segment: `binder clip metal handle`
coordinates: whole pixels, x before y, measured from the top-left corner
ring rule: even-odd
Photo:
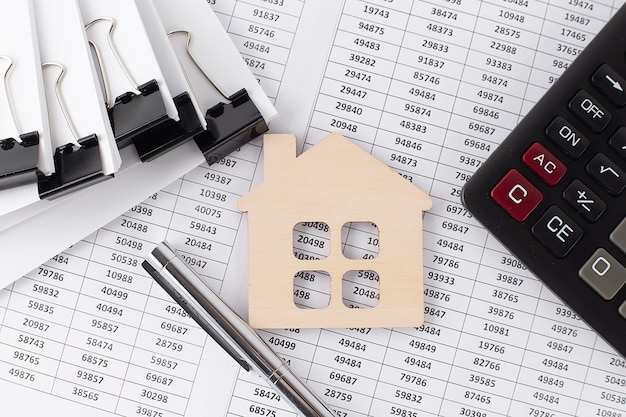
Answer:
[[[30,133],[19,134],[19,140],[16,138],[0,138],[0,190],[34,182],[36,179],[36,172],[38,163],[39,147],[39,132],[28,132]],[[20,131],[18,122],[10,92],[9,81],[9,77],[14,67],[13,61],[9,56],[0,55],[0,59],[8,61],[8,65],[3,78],[6,102],[16,131]]]
[[[47,177],[38,170],[38,189],[40,198],[58,197],[79,189],[111,177],[102,173],[102,163],[97,136],[93,134],[80,138],[77,130],[72,121],[60,88],[65,71],[63,66],[55,62],[46,62],[41,66],[56,66],[60,71],[56,79],[54,88],[58,104],[63,114],[69,129],[78,145],[70,143],[57,147],[53,158],[56,171]]]
[[[116,21],[109,17],[104,17],[93,20],[86,25],[86,29],[100,22],[106,22],[110,24],[107,36],[108,45],[131,87],[141,94],[130,91],[116,97],[114,103],[110,105],[110,89],[108,79],[99,49],[95,43],[90,41],[95,52],[105,89],[107,106],[109,107],[109,119],[119,148],[134,144],[141,162],[146,162],[160,155],[170,149],[183,143],[201,130],[200,119],[194,114],[192,100],[186,92],[173,98],[176,107],[181,121],[176,121],[169,116],[159,88],[158,82],[154,79],[139,85],[134,78],[122,59],[115,44],[113,36],[116,28]]]
[[[205,116],[207,126],[206,130],[194,136],[194,140],[209,164],[216,162],[252,139],[268,130],[267,124],[245,88],[243,88],[229,96],[201,65],[191,48],[192,40],[192,34],[185,30],[174,30],[168,33],[169,37],[180,35],[185,36],[185,51],[193,64],[210,84],[228,103],[220,102],[207,110]]]

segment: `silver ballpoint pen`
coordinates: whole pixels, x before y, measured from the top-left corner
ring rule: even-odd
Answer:
[[[282,397],[305,417],[336,417],[335,412],[305,384],[296,374],[292,372],[284,361],[276,355],[260,336],[215,293],[202,280],[176,253],[167,242],[162,242],[147,257],[142,266],[173,299],[178,302],[197,323],[230,355],[247,371],[253,369],[266,378]]]

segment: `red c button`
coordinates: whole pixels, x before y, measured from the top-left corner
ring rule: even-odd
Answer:
[[[498,204],[518,222],[524,221],[543,199],[541,192],[534,186],[521,174],[517,170],[513,169],[508,172],[496,186],[492,189],[491,194],[492,199]]]

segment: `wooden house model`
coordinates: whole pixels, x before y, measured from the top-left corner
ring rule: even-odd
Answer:
[[[423,211],[431,208],[432,202],[427,194],[343,136],[333,132],[296,158],[296,136],[285,134],[264,135],[264,177],[262,182],[238,201],[239,210],[248,212],[249,288],[249,323],[255,328],[362,327],[399,327],[418,326],[423,323],[423,256],[422,225]],[[374,270],[379,276],[380,300],[373,308],[348,308],[342,301],[342,279],[345,271]],[[377,256],[371,259],[347,259],[341,249],[341,229],[348,222],[371,222],[377,225],[380,243]],[[299,271],[325,271],[331,276],[329,305],[324,308],[300,308],[294,303],[293,278]],[[302,222],[323,222],[329,226],[330,238],[329,255],[324,259],[299,259],[294,256],[292,235],[294,226]]]

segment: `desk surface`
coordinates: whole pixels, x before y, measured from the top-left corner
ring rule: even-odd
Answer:
[[[333,130],[344,134],[433,197],[433,207],[424,217],[426,324],[419,328],[369,329],[291,329],[261,332],[266,341],[343,416],[626,416],[626,362],[604,343],[466,213],[458,199],[462,185],[608,19],[623,1],[457,0],[386,1],[210,0],[239,50],[280,113],[269,130],[297,134],[301,152]],[[141,260],[161,240],[168,239],[229,304],[246,315],[246,217],[235,208],[238,198],[261,180],[261,141],[255,141],[211,167],[200,166],[0,292],[0,397],[7,415],[178,416],[295,416],[258,377],[241,371],[141,269]],[[344,302],[366,308],[378,295],[378,280],[370,271],[357,271],[344,277]],[[303,259],[320,255],[328,230],[311,218],[294,227],[294,256]],[[305,306],[318,306],[325,299],[323,273],[305,270],[294,277],[294,301]],[[381,241],[370,223],[354,224],[346,231],[346,253],[358,257],[374,256]]]

